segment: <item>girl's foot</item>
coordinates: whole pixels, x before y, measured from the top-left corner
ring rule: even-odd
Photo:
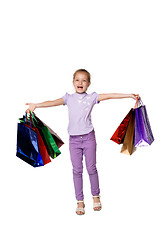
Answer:
[[[93,207],[94,211],[100,211],[102,207],[100,200],[100,196],[93,196],[93,202],[94,200]]]
[[[76,214],[79,215],[84,215],[85,213],[85,206],[84,201],[78,201],[77,204]]]

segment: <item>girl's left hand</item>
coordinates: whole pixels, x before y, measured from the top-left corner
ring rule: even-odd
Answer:
[[[131,97],[135,100],[140,99],[140,98],[139,94],[131,94]]]

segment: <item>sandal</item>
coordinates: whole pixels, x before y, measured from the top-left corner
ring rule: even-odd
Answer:
[[[100,202],[95,202],[93,203],[93,207],[94,211],[100,211],[102,208],[101,202],[99,201]],[[93,200],[95,198],[99,198],[100,199],[100,196],[93,196]]]
[[[84,201],[77,201],[77,205],[79,203],[83,203],[83,207],[77,207],[76,210],[76,214],[79,215],[84,215],[85,213],[85,206]]]

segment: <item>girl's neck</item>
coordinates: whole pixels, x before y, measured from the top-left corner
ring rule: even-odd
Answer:
[[[88,94],[85,92],[81,93],[75,92],[77,94]]]

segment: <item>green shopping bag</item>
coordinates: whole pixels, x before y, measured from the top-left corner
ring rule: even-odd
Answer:
[[[43,123],[39,118],[37,121],[35,114],[33,115],[32,111],[31,114],[32,121],[33,121],[35,125],[38,129],[43,140],[48,152],[49,156],[53,158],[53,159],[60,155],[61,153],[57,145],[48,128]]]
[[[44,142],[46,147],[49,154],[53,159],[57,157],[57,156],[61,154],[61,153],[51,134],[46,126],[42,126],[42,127],[37,126],[37,127],[39,130]]]

